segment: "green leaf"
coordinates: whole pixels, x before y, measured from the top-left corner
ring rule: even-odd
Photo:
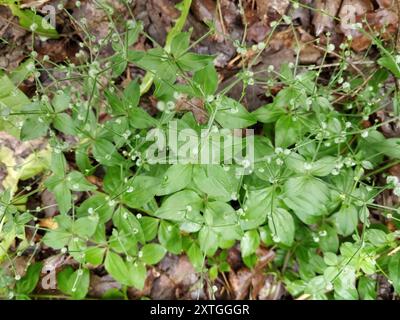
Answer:
[[[69,242],[72,236],[72,234],[68,232],[56,229],[51,231],[46,232],[46,233],[42,240],[44,244],[54,249],[61,249],[66,246]]]
[[[0,130],[5,131],[19,138],[20,136],[20,130],[19,126],[14,125],[18,122],[22,120],[22,117],[17,116],[13,116],[12,121],[7,115],[12,112],[19,112],[22,107],[30,103],[30,101],[22,91],[17,88],[7,75],[2,75],[0,72],[0,86],[1,90],[0,95],[0,114],[6,118],[4,120],[2,116],[0,119]]]
[[[224,170],[221,165],[209,165],[205,166],[195,166],[193,170],[193,182],[203,193],[207,194],[209,198],[217,200],[226,201],[230,201],[232,197],[236,198],[237,182],[232,175]]]
[[[372,244],[377,247],[386,245],[388,243],[388,239],[387,235],[384,231],[377,229],[370,229],[365,231],[365,239]]]
[[[276,107],[275,104],[271,103],[263,106],[252,112],[252,114],[257,120],[258,121],[264,123],[273,123],[277,121],[281,116],[285,114],[284,110],[285,109]]]
[[[36,29],[34,32],[39,35],[50,38],[57,39],[60,37],[57,31],[47,20],[36,13],[30,9],[21,10],[18,4],[10,3],[7,3],[11,10],[13,15],[19,18],[19,22],[21,26],[30,31],[31,26],[34,24],[36,25]]]
[[[25,141],[30,140],[32,140],[43,136],[47,134],[48,128],[48,124],[44,121],[42,117],[32,116],[26,119],[21,129],[21,140]]]
[[[106,200],[108,199],[106,195],[101,193],[94,194],[83,202],[81,204],[76,210],[77,216],[82,217],[94,214],[98,216],[100,223],[105,223],[110,220],[114,211],[114,206],[110,206],[110,202]]]
[[[43,266],[43,262],[37,262],[31,265],[30,265],[24,277],[22,277],[18,282],[17,280],[15,289],[18,294],[24,294],[29,295],[35,288],[39,280],[41,271]]]
[[[325,253],[324,254],[324,262],[329,266],[336,266],[338,263],[338,259],[337,255],[331,252],[327,252]]]
[[[170,252],[174,254],[180,254],[182,250],[182,239],[179,228],[177,225],[161,220],[160,225],[158,232],[158,239],[161,245],[162,245]]]
[[[170,194],[183,189],[191,182],[192,174],[192,169],[193,169],[192,165],[186,164],[187,165],[179,164],[175,164],[170,166],[166,172],[157,195],[163,195]]]
[[[86,237],[90,238],[95,232],[99,221],[97,216],[93,215],[94,216],[91,216],[80,218],[74,221],[73,226],[73,232],[77,235],[81,237]]]
[[[196,192],[189,190],[184,190],[174,194],[170,196],[164,201],[159,209],[155,213],[156,216],[160,218],[176,221],[184,221],[188,214],[193,215],[199,212],[201,208],[202,204],[202,200]]]
[[[143,244],[145,241],[143,232],[140,223],[136,217],[136,216],[120,205],[115,212],[112,220],[114,224],[118,229],[119,231],[123,231],[125,234],[129,235],[134,238],[128,238],[131,239],[135,239]]]
[[[32,59],[27,59],[18,66],[18,67],[11,71],[10,75],[9,75],[12,82],[17,86],[21,83],[30,75],[34,72],[31,67],[35,65],[35,61]]]
[[[132,282],[130,278],[131,276],[127,265],[121,257],[117,254],[111,251],[108,251],[105,259],[104,266],[106,270],[114,279],[122,284],[128,285],[132,285]]]
[[[301,176],[299,177],[292,177],[287,180],[284,186],[284,191],[283,200],[288,207],[293,210],[297,217],[304,222],[308,224],[315,223],[318,217],[327,213],[327,207],[330,197],[329,189],[325,182],[311,176]]]
[[[358,292],[361,300],[376,300],[377,293],[376,286],[376,280],[374,280],[370,278],[365,276],[361,276],[358,280]]]
[[[96,186],[92,184],[87,180],[86,179],[84,175],[78,171],[72,171],[67,175],[66,180],[66,184],[68,188],[72,191],[91,191],[96,189]]]
[[[54,195],[56,199],[59,210],[61,214],[67,214],[70,209],[71,209],[72,205],[72,197],[71,193],[68,189],[66,183],[59,183],[53,190]]]
[[[218,75],[214,67],[211,63],[204,68],[194,73],[193,80],[199,85],[200,91],[202,96],[213,95],[217,89],[218,85]]]
[[[205,208],[204,217],[205,221],[208,226],[212,227],[213,231],[218,234],[221,239],[225,241],[240,239],[242,235],[242,232],[238,221],[238,217],[235,211],[229,204],[219,201],[215,201],[213,202],[208,202]]]
[[[140,87],[137,81],[131,81],[128,86],[124,89],[124,101],[128,108],[133,108],[138,106],[140,97]]]
[[[90,247],[86,249],[84,253],[85,255],[85,261],[88,263],[92,264],[93,266],[97,266],[101,265],[103,261],[106,248],[98,247]]]
[[[218,241],[217,234],[213,229],[212,227],[204,226],[200,231],[198,235],[198,239],[200,247],[201,250],[209,256],[213,256],[218,248]]]
[[[208,274],[209,272],[209,276],[211,281],[215,281],[218,277],[218,265],[215,265],[210,268]]]
[[[282,208],[276,208],[268,217],[268,224],[271,231],[273,235],[277,237],[278,242],[288,246],[291,246],[294,240],[295,231],[295,227],[293,217],[289,212]]]
[[[294,121],[290,115],[285,115],[280,117],[275,126],[275,145],[284,148],[289,147],[297,142],[300,136],[301,125],[300,121]]]
[[[127,64],[127,60],[124,54],[122,53],[114,55],[111,59],[112,65],[113,77],[115,78],[119,76],[126,70]]]
[[[62,93],[57,93],[54,97],[52,101],[52,104],[56,112],[61,112],[69,108],[71,100],[71,99],[70,95],[64,92],[60,92]]]
[[[248,112],[245,107],[235,100],[225,96],[221,96],[215,103],[216,107],[218,108],[216,113],[215,118],[220,125],[224,128],[233,129],[245,128],[250,126],[256,123],[256,120],[251,113]]]
[[[328,175],[332,172],[336,165],[336,158],[331,156],[326,156],[312,163],[311,164],[312,168],[308,171],[313,175],[322,177]]]
[[[358,213],[357,208],[352,205],[342,205],[340,209],[335,215],[335,219],[337,230],[338,233],[344,236],[347,236],[352,234],[355,230],[357,226],[358,220]]]
[[[158,126],[158,121],[154,118],[149,115],[145,110],[139,107],[132,107],[128,109],[128,114],[129,124],[133,127],[137,129],[145,129],[149,128]]]
[[[134,262],[136,263],[131,263],[127,264],[128,271],[130,275],[130,285],[140,290],[143,290],[145,282],[147,276],[147,272],[146,268],[144,264],[140,262]]]
[[[157,235],[159,223],[159,219],[154,218],[152,217],[144,216],[146,217],[142,217],[139,221],[142,227],[143,232],[145,241],[148,242],[154,239]],[[165,244],[166,243],[160,243],[163,245],[168,248]]]
[[[97,139],[94,144],[93,147],[93,155],[96,160],[102,164],[109,166],[124,164],[125,160],[118,152],[113,144],[109,141],[105,139]]]
[[[187,251],[188,256],[190,261],[197,272],[199,272],[203,269],[204,261],[204,257],[202,252],[201,251],[199,246],[194,242],[192,244]]]
[[[160,244],[150,243],[152,244],[147,244],[142,247],[141,251],[142,253],[141,260],[146,263],[152,265],[158,263],[165,255],[167,251],[166,250],[163,246],[159,245]]]
[[[74,272],[72,268],[69,266],[57,274],[57,281],[59,289],[64,293],[70,295],[74,299],[79,300],[85,298],[88,292],[90,280],[90,273],[88,269],[79,269]]]
[[[66,133],[64,134],[75,135],[76,133],[76,128],[74,123],[72,119],[68,114],[64,113],[58,113],[55,117],[53,121],[53,124],[54,128],[55,128],[61,132]]]
[[[188,52],[180,57],[177,61],[177,65],[185,71],[192,71],[194,72],[199,70],[205,67],[211,63],[213,62],[214,58],[213,56],[197,54],[196,53]]]
[[[319,239],[320,239],[319,243],[320,247],[323,252],[337,252],[337,251],[339,247],[339,239],[335,228],[325,225],[322,230],[326,232],[326,236],[320,236]]]
[[[273,201],[274,195],[274,187],[270,187],[257,190],[250,190],[246,199],[244,206],[247,208],[244,213],[244,216],[241,216],[241,227],[245,230],[253,229],[263,224],[266,220],[268,214],[271,214],[272,210],[276,207],[276,201]]]
[[[157,194],[160,187],[161,180],[157,178],[146,176],[139,175],[129,180],[126,186],[126,190],[122,196],[122,202],[128,206],[132,208],[141,208],[152,199]]]
[[[180,32],[174,36],[171,42],[171,51],[172,55],[176,58],[178,58],[186,52],[189,46],[190,40],[190,32]]]
[[[395,57],[391,55],[388,54],[382,57],[377,60],[378,64],[379,64],[390,71],[396,78],[400,78],[400,67],[398,63],[396,63]]]
[[[349,266],[345,266],[334,282],[335,299],[340,300],[358,300],[358,293],[356,287],[355,289],[356,276],[355,272],[354,267]]]
[[[400,293],[400,254],[398,251],[396,254],[391,257],[390,258],[388,266],[389,276],[390,280],[391,280],[396,293]]]
[[[240,244],[241,252],[242,257],[247,257],[255,253],[260,244],[260,238],[258,232],[254,229],[255,230],[250,230],[244,233],[244,235],[241,240]]]

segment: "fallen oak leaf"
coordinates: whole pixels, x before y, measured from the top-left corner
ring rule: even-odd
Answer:
[[[341,0],[317,0],[315,3],[315,11],[312,22],[314,26],[315,30],[315,35],[318,36],[325,31],[332,31],[334,28],[334,21],[341,4]]]
[[[47,218],[45,218],[39,219],[39,226],[43,228],[46,228],[52,230],[58,229],[58,223],[51,217]]]

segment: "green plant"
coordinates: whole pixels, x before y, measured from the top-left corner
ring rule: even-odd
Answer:
[[[25,235],[25,227],[43,235],[40,242],[57,252],[70,255],[79,265],[78,270],[67,266],[57,276],[59,290],[75,299],[83,299],[87,295],[91,268],[101,266],[124,287],[144,288],[148,266],[158,264],[168,251],[173,254],[186,253],[196,270],[215,280],[219,273],[229,271],[225,252],[239,241],[243,260],[247,266],[254,267],[258,259],[256,251],[261,245],[275,251],[284,259],[277,259],[268,265],[268,271],[275,273],[293,296],[305,295],[313,299],[374,299],[376,295],[374,273],[382,274],[390,279],[397,293],[400,289],[400,261],[398,233],[370,219],[371,208],[399,227],[400,209],[380,205],[374,201],[384,190],[399,189],[399,182],[392,176],[386,185],[379,185],[373,176],[387,168],[383,162],[393,165],[400,161],[400,138],[386,139],[378,128],[385,123],[376,123],[364,129],[361,122],[381,108],[382,83],[391,74],[398,78],[398,58],[385,49],[377,68],[367,80],[347,71],[348,63],[343,58],[327,84],[321,81],[323,68],[284,64],[280,70],[268,69],[268,77],[252,71],[252,60],[237,74],[234,84],[218,91],[218,75],[213,64],[214,57],[192,53],[191,32],[181,32],[191,1],[184,0],[181,18],[168,36],[166,46],[138,52],[129,48],[141,36],[148,37],[139,21],[129,21],[124,32],[113,37],[110,32],[114,55],[104,60],[89,59],[80,65],[56,66],[68,80],[79,74],[79,91],[55,78],[55,88],[43,88],[43,92],[29,101],[4,74],[0,79],[9,90],[0,98],[4,130],[9,130],[17,121],[24,121],[20,130],[10,130],[25,140],[48,136],[52,158],[44,176],[39,178],[34,191],[25,189],[16,194],[3,192],[0,203],[1,257],[11,263],[31,245]],[[230,164],[220,163],[204,164],[192,163],[154,164],[145,156],[151,145],[147,134],[156,128],[166,130],[173,120],[179,130],[187,129],[194,134],[207,133],[205,139],[227,137],[236,140],[232,129],[257,128],[259,133],[254,136],[254,168],[245,157]],[[46,229],[35,223],[40,210],[20,210],[16,205],[19,201],[45,189],[54,193],[60,214],[54,217],[54,228]],[[269,103],[250,113],[241,102],[228,97],[229,90],[237,83],[247,86],[264,84],[267,94],[272,87],[283,87]],[[26,277],[14,274],[16,282],[6,274],[0,275],[0,294],[20,298],[29,296],[38,280],[39,263],[29,266]],[[129,64],[147,71],[141,86],[135,78],[122,90],[112,82],[103,87],[102,78],[121,76]],[[160,113],[153,117],[140,107],[140,97],[152,84]],[[177,149],[198,150],[198,142],[178,141]],[[195,116],[199,112],[207,113],[207,122],[199,123]],[[100,174],[103,182],[98,186],[88,178]],[[77,141],[70,144],[62,138],[66,135],[72,135]],[[268,46],[266,42],[256,47],[258,55]],[[74,155],[75,165],[70,165],[66,155]],[[346,42],[341,50],[342,57],[349,50]],[[15,93],[12,104],[7,100],[12,89]],[[14,249],[10,248],[16,237],[20,239]],[[394,88],[383,92],[390,98]]]
[[[37,34],[44,37],[51,38],[58,38],[59,35],[55,28],[48,21],[38,14],[32,9],[21,9],[20,6],[19,1],[13,0],[1,0],[0,5],[4,5],[9,7],[12,13],[16,17],[18,17],[20,26]]]

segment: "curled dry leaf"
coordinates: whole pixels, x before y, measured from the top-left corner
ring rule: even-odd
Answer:
[[[224,40],[223,35],[224,30],[223,29],[223,23],[217,13],[217,9],[215,1],[209,0],[193,0],[192,3],[191,9],[196,18],[201,21],[205,23],[209,21],[213,22],[215,25],[217,33],[214,38],[217,42],[221,42]],[[220,15],[223,16],[225,15]]]
[[[298,29],[300,36],[300,62],[304,64],[314,64],[322,55],[321,50],[320,50],[313,45],[315,38],[308,33],[303,29],[300,26]]]
[[[105,293],[111,289],[115,289],[119,290],[122,286],[109,275],[101,276],[102,277],[92,274],[91,273],[89,289],[89,294],[91,297],[98,298],[102,298]],[[128,291],[128,294],[130,294],[130,291]]]
[[[285,14],[290,2],[289,0],[258,0],[256,1],[257,7],[257,14],[263,19],[267,18],[267,22],[273,21],[278,19],[283,15]]]
[[[376,115],[382,124],[381,127],[382,132],[385,136],[389,138],[396,137],[400,137],[400,122],[399,120],[395,121],[387,121],[391,119],[391,117],[387,111],[385,110],[378,110],[376,114]]]
[[[391,167],[389,170],[390,175],[397,176],[400,180],[400,165],[398,164],[396,165]]]
[[[258,291],[264,286],[263,282],[261,286],[257,280],[262,282],[267,279],[263,276],[264,269],[269,262],[275,258],[275,251],[269,250],[262,248],[258,248],[256,252],[258,259],[256,266],[252,269],[245,267],[240,268],[238,271],[231,270],[229,274],[229,281],[232,289],[235,295],[235,300],[243,300],[248,294],[251,286]],[[253,284],[253,278],[255,282]]]
[[[193,114],[197,122],[202,124],[206,123],[208,119],[208,115],[205,109],[204,108],[204,100],[198,98],[194,98],[188,99],[186,95],[185,97],[183,94],[176,102],[176,110],[180,112],[183,111],[191,111]]]
[[[291,16],[291,17],[293,21],[298,20],[300,23],[300,25],[307,29],[309,28],[311,20],[311,10],[305,7],[301,6],[297,7],[299,8],[293,10]],[[309,1],[305,1],[303,2],[307,2]]]
[[[282,297],[285,292],[284,288],[281,282],[273,275],[267,275],[259,274],[252,279],[252,284],[253,288],[252,293],[252,298],[262,300],[278,300]]]
[[[204,286],[202,284],[200,276],[194,269],[192,265],[186,256],[175,256],[167,254],[164,258],[158,265],[152,274],[155,278],[152,285],[150,296],[153,299],[167,299],[188,298],[190,299],[205,298]]]
[[[145,22],[144,26],[148,31],[152,38],[162,45],[164,45],[167,33],[173,25],[175,19],[179,18],[179,10],[175,6],[173,2],[168,0],[141,0],[136,2],[136,6],[139,10],[142,6],[145,11],[139,11],[137,12]],[[148,17],[148,20],[143,18],[145,18],[144,16]]]
[[[312,22],[314,26],[315,30],[315,36],[321,35],[320,34],[325,31],[330,31],[334,30],[334,26],[335,24],[334,19],[339,9],[340,5],[342,1],[340,0],[315,0],[315,11]]]
[[[41,207],[42,207],[46,217],[53,217],[57,212],[57,205],[56,200],[54,194],[46,189],[42,192],[40,196],[41,200]]]
[[[246,36],[248,41],[253,41],[257,43],[263,41],[266,37],[271,28],[270,27],[269,25],[261,21],[257,21],[249,26],[248,31]]]
[[[256,0],[256,11],[253,7],[253,2],[249,2],[245,9],[246,18],[248,25],[247,35],[246,36],[248,41],[253,41],[257,43],[262,41],[266,38],[268,33],[271,29],[270,22],[278,20],[281,16],[285,14],[289,6],[289,1],[283,0],[284,1],[272,0]]]

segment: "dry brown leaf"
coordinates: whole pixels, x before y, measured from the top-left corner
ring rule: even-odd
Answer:
[[[322,56],[321,50],[315,47],[313,43],[314,39],[311,35],[301,28],[299,28],[300,38],[300,53],[299,60],[300,58],[300,63],[305,64],[312,64],[316,63],[318,59]]]
[[[265,278],[263,274],[264,269],[268,263],[274,259],[275,255],[274,251],[262,248],[258,248],[256,252],[258,259],[256,266],[251,270],[249,268],[245,267],[240,268],[238,271],[231,270],[229,274],[229,280],[232,289],[235,295],[235,300],[243,300],[249,293],[250,287],[256,288],[257,293],[264,285],[263,280],[264,282]],[[252,279],[257,279],[255,280],[261,281],[262,285],[256,281],[252,284]]]
[[[278,19],[283,15],[284,15],[290,3],[289,0],[256,0],[257,8],[257,13],[262,20],[266,19],[270,22]]]
[[[279,300],[285,292],[284,288],[282,284],[274,275],[269,275],[259,274],[252,279],[252,298],[262,300]]]
[[[172,299],[183,298],[196,299],[197,297],[204,298],[205,296],[203,284],[199,275],[194,269],[187,256],[175,256],[168,253],[161,262],[157,266],[153,272],[154,280],[151,288],[150,297],[157,300],[162,299]]]
[[[346,36],[349,35],[353,36],[353,38],[360,36],[361,34],[359,31],[355,30],[353,25],[359,21],[360,17],[362,17],[368,12],[373,10],[373,6],[370,0],[344,0],[341,7],[339,12],[340,24],[340,29]]]
[[[102,298],[102,297],[108,290],[113,289],[117,289],[117,290],[121,289],[121,284],[114,280],[111,276],[107,275],[101,277],[94,274],[91,274],[90,278],[89,295],[90,296],[96,298]],[[130,293],[128,289],[128,294]]]
[[[204,22],[212,21],[215,25],[216,30],[218,34],[213,38],[218,42],[222,42],[224,39],[222,34],[224,30],[220,19],[217,13],[216,3],[211,0],[193,0],[192,2],[191,9],[193,13],[197,19]]]
[[[51,218],[43,218],[39,220],[39,226],[43,228],[47,228],[53,230],[57,229],[58,228],[58,224],[57,223],[54,219],[50,217]]]
[[[399,19],[396,13],[390,10],[386,9],[380,9],[373,12],[369,12],[362,15],[356,17],[356,21],[360,23],[365,16],[366,22],[363,26],[364,29],[369,28],[379,32],[382,39],[387,40],[391,38],[395,34],[398,32]],[[363,51],[369,47],[371,43],[371,38],[357,30],[352,30],[347,33],[352,35],[353,39],[351,46],[354,51],[358,52]]]
[[[202,99],[198,98],[192,98],[188,100],[187,96],[182,96],[181,98],[177,100],[176,105],[176,109],[178,112],[185,111],[191,111],[193,114],[195,118],[198,123],[204,124],[206,123],[208,119],[208,115],[205,109],[204,108],[204,102]]]
[[[22,0],[21,3],[21,8],[39,8],[45,4],[51,1],[49,0]]]
[[[392,119],[392,117],[389,113],[388,110],[377,110],[376,115],[379,120],[381,124],[381,128],[382,132],[385,136],[389,138],[396,137],[400,137],[400,120],[394,121],[388,121]]]
[[[334,22],[334,17],[336,16],[342,1],[340,0],[315,0],[315,8],[316,10],[314,14],[312,23],[313,23],[315,30],[315,35],[318,36],[325,31],[333,31],[335,23]]]
[[[381,8],[389,8],[393,6],[396,0],[376,0],[376,1],[380,7]]]

